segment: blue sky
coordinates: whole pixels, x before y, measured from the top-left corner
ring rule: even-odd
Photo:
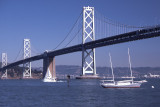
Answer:
[[[82,11],[82,6],[94,6],[95,10],[99,12],[108,18],[126,24],[138,26],[145,25],[145,26],[150,25],[160,24],[160,14],[159,12],[160,8],[159,3],[160,5],[160,0],[0,0],[0,53],[5,52],[8,54],[8,62],[13,62],[17,56],[20,50],[23,46],[23,39],[28,38],[31,40],[32,48],[38,52],[38,53],[42,53],[46,50],[51,50],[55,48],[62,40],[67,34],[71,28]],[[132,64],[134,66],[160,66],[160,48],[159,50],[160,42],[160,37],[156,38],[143,40],[127,43],[120,44],[96,49],[96,62],[97,66],[109,66],[108,52],[111,52],[112,57],[113,61],[113,66],[128,66],[127,48],[130,47]],[[56,57],[56,65],[81,65],[81,53],[74,53]],[[33,66],[42,66],[42,61],[33,63]]]

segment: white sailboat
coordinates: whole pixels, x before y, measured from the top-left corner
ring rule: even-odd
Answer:
[[[57,80],[55,76],[52,76],[52,75],[49,69],[48,69],[46,74],[43,80],[43,82],[57,82]]]
[[[129,47],[128,50],[129,62],[130,66],[131,78],[131,80],[125,80],[119,81],[115,81],[114,76],[113,70],[111,56],[109,52],[109,54],[111,66],[112,74],[113,79],[111,80],[102,80],[103,82],[101,84],[102,87],[107,88],[139,88],[141,86],[141,82],[134,82],[133,79],[131,65],[130,56],[129,51]]]

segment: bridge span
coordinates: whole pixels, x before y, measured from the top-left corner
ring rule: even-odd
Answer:
[[[43,78],[48,70],[51,72],[52,76],[52,78],[55,73],[55,57],[61,55],[77,52],[82,52],[82,75],[90,74],[95,75],[96,75],[95,55],[95,48],[112,45],[121,43],[139,40],[156,37],[160,36],[160,27],[159,25],[151,27],[144,28],[140,30],[131,31],[126,33],[118,34],[113,36],[107,37],[101,39],[95,40],[95,34],[94,15],[94,8],[92,7],[84,7],[83,10],[83,29],[82,36],[83,40],[82,44],[80,44],[64,48],[56,50],[51,51],[47,51],[38,55],[26,58],[25,59],[14,62],[0,68],[0,71],[5,72],[5,70],[18,65],[28,63],[26,62],[30,62],[43,59]],[[90,58],[90,61],[87,61],[87,58]]]
[[[24,64],[22,63],[30,62],[43,59],[46,57],[52,57],[66,54],[76,52],[82,51],[83,48],[88,49],[96,48],[106,46],[122,43],[127,42],[139,40],[150,38],[156,37],[160,36],[160,26],[157,26],[153,27],[145,29],[135,31],[123,34],[117,35],[111,37],[107,37],[102,39],[97,40],[85,43],[86,44],[81,44],[65,48],[53,51],[45,52],[39,55],[30,57],[31,58],[26,58],[26,59],[15,62],[12,63],[8,65],[3,67],[4,68],[0,68],[1,71],[5,71],[3,70],[8,69],[17,65]]]

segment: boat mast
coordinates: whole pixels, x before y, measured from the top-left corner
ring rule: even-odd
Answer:
[[[111,57],[110,53],[109,52],[110,61],[112,73],[113,81],[115,81],[114,78],[113,70]]]
[[[133,84],[133,78],[132,73],[131,62],[129,49],[128,47],[128,52],[129,62],[131,75],[132,82]]]

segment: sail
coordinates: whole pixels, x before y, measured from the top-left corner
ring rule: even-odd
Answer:
[[[48,69],[44,79],[51,79],[52,77],[50,70]]]
[[[43,80],[43,82],[56,82],[57,81],[55,76],[52,76],[52,75],[49,69],[48,69],[45,76]]]

